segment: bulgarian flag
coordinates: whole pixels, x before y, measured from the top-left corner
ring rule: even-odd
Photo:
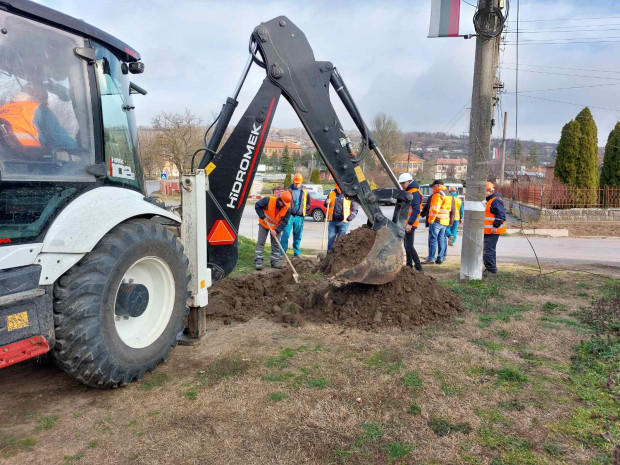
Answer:
[[[431,0],[431,17],[428,37],[455,37],[459,35],[460,0]]]

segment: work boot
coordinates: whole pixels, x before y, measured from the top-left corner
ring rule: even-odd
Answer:
[[[443,260],[437,259],[435,262],[435,264],[439,265],[443,263]]]
[[[421,273],[424,273],[422,266],[418,267],[415,267],[415,270]]]
[[[428,259],[423,262],[422,261],[422,265],[430,265],[435,264],[435,261]]]
[[[493,277],[497,276],[498,272],[496,271],[494,271],[494,272],[487,269],[484,269],[482,274],[483,274],[484,277]]]
[[[259,271],[263,269],[263,264],[261,263],[255,263],[255,268],[258,272]]]
[[[284,267],[281,262],[272,262],[271,265],[272,268],[278,269],[282,269]]]

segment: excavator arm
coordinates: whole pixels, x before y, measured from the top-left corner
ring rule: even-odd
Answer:
[[[330,62],[316,61],[312,50],[303,32],[286,17],[281,16],[255,27],[250,40],[250,57],[235,91],[223,107],[212,135],[204,150],[204,154],[198,166],[208,173],[207,206],[208,260],[214,280],[221,279],[234,269],[238,256],[237,239],[240,220],[279,99],[281,95],[291,104],[333,177],[344,193],[362,207],[377,234],[374,246],[358,265],[339,274],[340,279],[347,281],[381,284],[389,282],[402,267],[404,227],[411,195],[402,190],[366,126],[341,76]],[[216,151],[222,140],[237,104],[236,98],[253,62],[266,70],[267,77],[241,119],[220,150]],[[355,153],[330,100],[330,85],[334,88],[362,135],[365,147],[360,156]],[[362,158],[369,155],[370,149],[374,152],[394,183],[395,189],[371,189],[360,166]],[[394,217],[390,220],[382,214],[378,201],[389,197],[397,201]]]

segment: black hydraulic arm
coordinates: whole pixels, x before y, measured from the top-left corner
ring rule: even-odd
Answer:
[[[378,201],[383,198],[394,198],[400,204],[410,201],[411,195],[402,190],[366,126],[343,80],[330,62],[316,61],[312,50],[303,32],[286,17],[281,16],[256,27],[251,37],[250,56],[233,96],[229,98],[223,108],[198,167],[206,170],[209,181],[207,197],[208,262],[215,280],[221,279],[235,269],[238,253],[238,230],[241,218],[280,95],[290,103],[304,126],[331,174],[345,194],[359,203],[376,231],[384,227],[390,228],[394,236],[402,237],[408,208],[397,208],[392,222],[381,213]],[[360,132],[368,150],[373,150],[395,184],[395,188],[372,190],[360,166],[361,158],[355,153],[330,101],[329,92],[330,84],[335,89]],[[224,137],[237,103],[236,98],[253,61],[265,69],[267,76],[257,94],[221,149],[216,151]]]

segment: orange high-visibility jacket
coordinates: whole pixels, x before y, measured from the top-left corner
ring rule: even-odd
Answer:
[[[412,225],[412,226],[417,228],[419,226],[419,222],[420,214],[423,208],[423,196],[419,190],[419,189],[414,187],[406,190],[410,193],[412,194],[416,192],[420,192],[420,205],[419,212],[416,219]],[[408,215],[408,221],[411,216],[413,210],[410,204],[409,208]]]
[[[32,101],[17,102],[9,103],[0,108],[0,117],[10,123],[13,133],[22,146],[36,147],[40,147],[39,134],[37,129],[33,122],[36,109],[41,105]]]
[[[451,222],[451,218],[450,218],[453,205],[453,197],[445,192],[447,187],[440,185],[435,188],[434,192],[431,197],[431,202],[429,207],[428,222],[429,224],[433,224],[437,219],[441,225],[449,226]]]
[[[504,202],[500,197],[493,197],[486,205],[484,221],[484,234],[502,234],[506,233],[506,221],[504,220],[502,224],[497,228],[496,233],[492,233],[493,224],[495,220],[495,215],[491,211],[491,207],[494,201]]]
[[[270,228],[275,230],[281,223],[283,217],[286,216],[289,207],[285,204],[280,210],[276,210],[276,206],[278,198],[277,196],[270,196],[269,202],[266,208],[263,210],[266,215],[264,219],[259,218],[259,223],[268,230]]]
[[[334,188],[330,193],[328,197],[328,201],[327,205],[328,207],[328,221],[332,221],[336,199],[338,195]],[[347,218],[349,218],[351,211],[351,200],[344,198],[343,201],[343,222],[347,222]]]

